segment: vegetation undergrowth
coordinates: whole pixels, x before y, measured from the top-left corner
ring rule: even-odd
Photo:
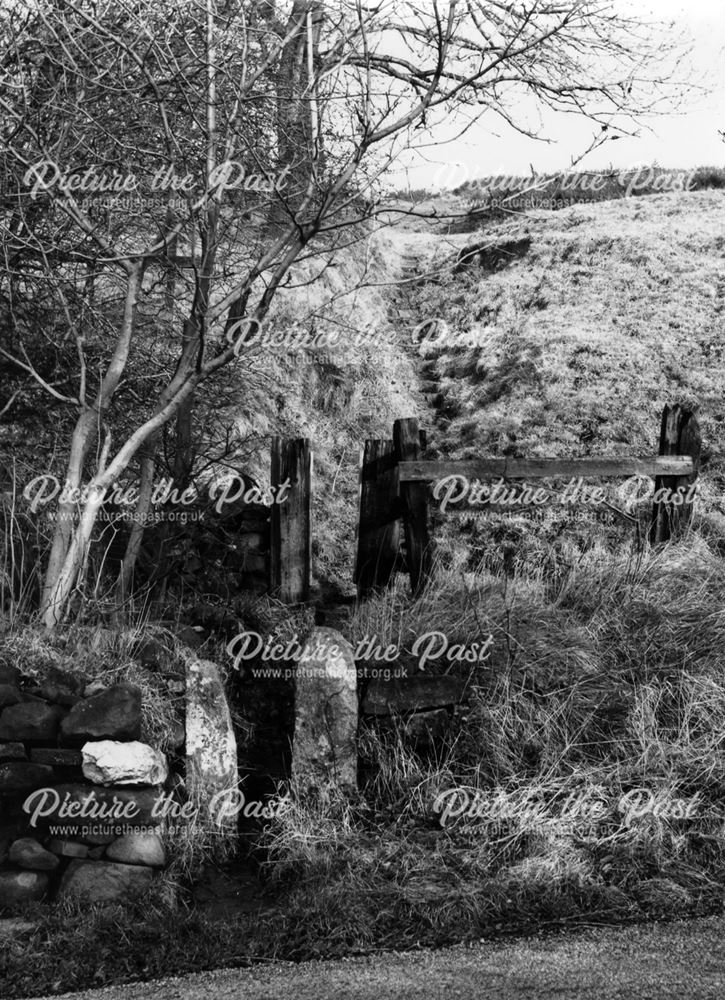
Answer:
[[[645,919],[720,911],[725,870],[725,772],[721,755],[725,728],[725,690],[719,662],[725,618],[721,603],[723,569],[719,558],[696,534],[635,559],[625,553],[591,554],[548,592],[536,574],[521,569],[504,587],[499,577],[442,571],[420,601],[413,603],[396,593],[368,603],[355,627],[404,644],[420,631],[441,627],[458,642],[473,642],[488,631],[495,639],[485,670],[474,670],[468,713],[457,718],[447,744],[425,754],[410,745],[403,730],[390,734],[367,728],[360,739],[366,779],[362,806],[327,798],[299,802],[277,816],[265,832],[270,877],[294,915],[285,947],[293,956],[312,955],[320,940],[328,950],[412,946],[419,941],[448,942],[515,928],[522,931],[553,925]]]
[[[403,727],[391,732],[366,725],[359,736],[363,778],[357,799],[324,792],[304,796],[297,788],[259,837],[268,902],[260,913],[222,922],[185,907],[182,894],[167,891],[177,869],[136,909],[81,910],[64,903],[37,917],[38,929],[8,945],[1,960],[7,996],[50,992],[275,958],[296,960],[449,943],[507,933],[721,912],[725,870],[725,689],[720,664],[725,618],[720,599],[725,571],[715,548],[695,529],[686,538],[657,550],[589,552],[552,586],[533,565],[520,564],[505,582],[482,564],[476,573],[442,565],[421,600],[411,601],[402,586],[363,605],[351,624],[350,639],[367,632],[407,647],[412,636],[438,627],[465,644],[493,634],[490,657],[470,673],[468,708],[455,717],[448,740],[425,752],[411,743]],[[456,670],[443,662],[427,672]]]

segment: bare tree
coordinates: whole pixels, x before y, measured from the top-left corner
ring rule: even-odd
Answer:
[[[40,0],[30,11],[20,3],[2,25],[2,159],[12,180],[4,197],[1,235],[8,285],[22,285],[29,266],[47,282],[64,320],[55,336],[75,351],[75,385],[58,387],[40,369],[30,350],[37,332],[21,322],[3,354],[75,416],[40,610],[47,628],[61,623],[83,572],[102,499],[135,458],[141,456],[139,512],[149,505],[159,433],[170,421],[177,420],[180,479],[188,472],[191,403],[200,386],[229,364],[246,364],[240,331],[263,321],[292,269],[310,257],[330,255],[374,213],[376,179],[441,116],[462,115],[462,127],[482,113],[494,113],[516,128],[511,94],[526,91],[551,108],[586,115],[602,127],[651,108],[672,67],[672,50],[651,44],[649,30],[600,0],[514,3],[479,0],[356,2],[197,0],[178,6],[170,0]],[[149,366],[150,389],[134,413],[115,413],[122,390],[141,356]],[[122,571],[121,596],[129,586],[142,530],[134,528]],[[101,201],[104,185],[127,200],[117,205]]]

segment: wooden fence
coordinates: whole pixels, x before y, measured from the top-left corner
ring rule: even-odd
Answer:
[[[284,492],[282,502],[266,506],[256,503],[242,505],[235,529],[236,543],[240,558],[238,564],[239,582],[244,589],[269,593],[290,604],[305,602],[309,599],[311,568],[311,518],[312,456],[309,439],[284,440],[276,436],[271,443],[271,471],[270,484],[275,498],[279,495],[279,487],[289,479],[289,486]]]
[[[419,593],[430,576],[432,559],[430,503],[430,483],[448,476],[463,476],[470,480],[536,480],[548,478],[619,478],[641,475],[655,478],[655,491],[687,488],[696,480],[699,467],[701,435],[695,415],[680,406],[664,406],[661,420],[658,455],[632,458],[609,457],[569,459],[535,459],[485,458],[469,461],[428,461],[424,459],[425,441],[414,418],[395,421],[392,440],[366,440],[361,461],[359,511],[355,576],[359,597],[388,584],[393,573],[404,566],[400,555],[401,525],[405,543],[405,567],[410,574],[412,593]],[[661,499],[653,504],[650,532],[651,543],[662,543],[691,519],[692,503],[682,503],[678,506]]]
[[[288,479],[290,483],[284,502],[272,504],[270,524],[269,590],[287,604],[307,601],[309,597],[311,569],[311,517],[312,455],[309,439],[283,440],[276,436],[272,442],[271,465],[271,483],[273,490]]]

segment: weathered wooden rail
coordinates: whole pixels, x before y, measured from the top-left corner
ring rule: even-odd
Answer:
[[[694,470],[691,457],[678,455],[667,457],[611,458],[553,459],[491,459],[460,461],[400,462],[399,467],[399,481],[403,483],[429,481],[455,475],[478,479],[498,478],[507,479],[528,479],[577,477],[625,477],[640,475],[654,477],[662,475],[678,476],[689,475]]]
[[[689,523],[693,503],[684,501],[689,487],[696,481],[699,467],[701,436],[695,415],[678,405],[664,407],[661,423],[658,455],[641,457],[554,458],[548,459],[492,458],[464,461],[428,461],[424,459],[425,440],[414,418],[395,421],[392,440],[366,440],[361,461],[359,509],[355,579],[360,597],[389,583],[394,572],[402,566],[400,555],[401,522],[405,540],[405,561],[414,594],[420,592],[430,576],[432,563],[430,503],[430,484],[451,477],[464,477],[468,481],[511,480],[618,478],[645,476],[655,479],[653,508],[649,535],[652,543],[662,543]],[[684,498],[679,504],[660,498],[679,494]]]

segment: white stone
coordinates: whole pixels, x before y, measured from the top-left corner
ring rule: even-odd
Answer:
[[[163,867],[166,863],[166,855],[162,839],[158,834],[137,832],[132,832],[121,837],[106,848],[106,857],[112,861],[133,865],[141,865],[151,867]]]
[[[358,718],[357,675],[352,647],[342,635],[334,629],[317,627],[312,632],[297,664],[295,699],[295,725],[292,758],[292,775],[303,789],[334,787],[351,789],[357,788],[357,750],[356,745]]]
[[[211,661],[196,659],[190,656],[186,662],[186,784],[189,800],[197,811],[199,821],[213,830],[229,833],[236,831],[237,819],[231,807],[238,792],[237,747],[229,709],[217,666]],[[224,796],[228,796],[228,808],[218,809],[219,801],[227,801]],[[211,806],[216,797],[217,807]]]
[[[168,776],[168,767],[165,755],[146,744],[137,741],[127,742],[104,740],[105,741],[88,742],[82,747],[83,773],[88,780],[100,785],[159,785],[164,783]]]
[[[89,698],[106,690],[108,686],[105,682],[96,680],[90,683],[85,687],[83,692],[84,698]]]

